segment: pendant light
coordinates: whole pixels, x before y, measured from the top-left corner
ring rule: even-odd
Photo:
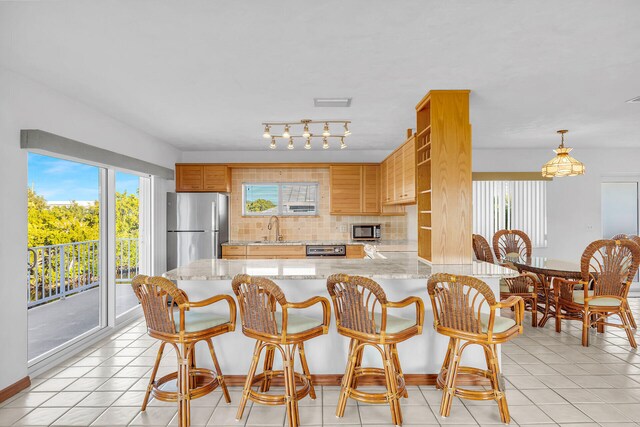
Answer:
[[[564,134],[568,132],[568,130],[560,130],[556,131],[561,135],[561,142],[558,148],[554,150],[557,155],[542,167],[542,177],[558,177],[584,175],[585,171],[585,167],[584,164],[570,156],[569,153],[572,149],[564,146]]]

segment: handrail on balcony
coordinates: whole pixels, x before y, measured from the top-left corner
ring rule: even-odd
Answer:
[[[33,247],[28,248],[29,255],[27,281],[28,285],[27,294],[28,308],[59,299],[99,286],[100,282],[100,246],[97,240]],[[116,243],[116,283],[127,283],[139,272],[139,242],[137,238],[117,238]]]

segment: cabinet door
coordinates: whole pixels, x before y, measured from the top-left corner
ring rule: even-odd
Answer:
[[[204,191],[219,192],[230,192],[230,176],[228,167],[224,165],[204,165],[203,168],[204,182],[203,187]]]
[[[396,202],[403,200],[403,171],[404,167],[403,162],[402,149],[394,151],[396,152],[393,154],[394,168],[394,192],[393,201]]]
[[[347,245],[346,248],[346,257],[349,258],[364,258],[365,254],[363,245]]]
[[[387,169],[388,163],[386,160],[381,163],[380,168],[380,196],[381,204],[385,204],[388,200],[388,196],[387,181],[388,183],[387,174]]]
[[[404,145],[402,149],[403,161],[403,200],[408,202],[415,201],[416,194],[415,189],[415,139],[413,138],[406,143]]]
[[[203,191],[203,165],[176,165],[176,191],[180,192],[181,191],[185,192],[192,191]]]
[[[385,161],[387,165],[387,177],[386,202],[391,204],[394,200],[395,182],[395,163],[393,157],[389,157]]]
[[[380,213],[380,167],[376,165],[367,165],[362,166],[363,172],[362,174],[363,178],[363,213]]]
[[[330,168],[330,213],[339,215],[343,214],[362,213],[362,167],[358,165],[332,165]]]

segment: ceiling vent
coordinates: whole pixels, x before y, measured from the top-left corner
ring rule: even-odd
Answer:
[[[314,98],[314,107],[350,107],[352,98]]]
[[[625,102],[630,103],[640,103],[640,96],[633,98]]]

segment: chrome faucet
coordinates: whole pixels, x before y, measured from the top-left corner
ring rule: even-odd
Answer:
[[[282,236],[280,234],[280,222],[278,216],[274,215],[272,215],[269,220],[269,222],[267,228],[270,232],[271,231],[273,227],[273,223],[275,222],[275,237],[274,241],[280,241],[282,240]]]

